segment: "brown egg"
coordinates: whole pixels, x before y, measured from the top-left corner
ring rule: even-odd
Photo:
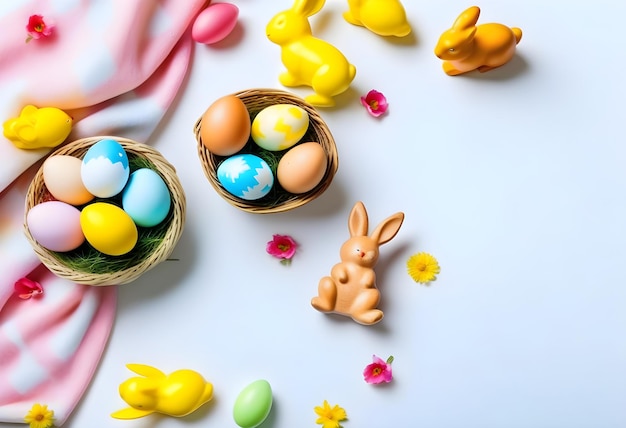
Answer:
[[[228,95],[220,98],[210,105],[203,115],[200,126],[200,136],[202,142],[210,152],[216,155],[223,156],[229,156],[238,152],[245,146],[250,136],[251,120],[247,109],[242,100],[233,95]]]
[[[324,150],[320,144],[316,142],[307,142],[296,145],[285,153],[280,160],[277,169],[277,178],[281,186],[287,191],[291,193],[298,194],[308,192],[317,186],[323,178],[326,172],[327,164],[327,158]]]

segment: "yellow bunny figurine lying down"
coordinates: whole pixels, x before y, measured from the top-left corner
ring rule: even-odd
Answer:
[[[142,376],[128,379],[120,385],[119,390],[121,397],[130,407],[111,413],[111,417],[119,419],[136,419],[156,412],[175,417],[183,417],[193,412],[213,398],[213,385],[205,380],[200,374],[192,370],[184,369],[175,371],[168,375],[151,366],[139,364],[127,364],[128,369]]]
[[[17,147],[21,149],[27,149],[50,148],[55,147],[62,143],[70,133],[72,128],[72,118],[62,110],[54,107],[48,107],[38,108],[32,105],[27,105],[22,110],[19,117],[10,119],[4,122],[3,127],[4,136],[12,142]]]
[[[407,19],[405,10],[402,4],[399,0],[348,0],[349,10],[343,14],[344,19],[351,24],[364,27],[376,34],[383,36],[390,36],[403,37],[411,33],[411,27]]]

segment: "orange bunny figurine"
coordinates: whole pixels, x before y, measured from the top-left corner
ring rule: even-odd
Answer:
[[[443,60],[443,68],[446,74],[453,76],[476,70],[482,73],[491,70],[507,63],[515,54],[516,46],[522,38],[522,30],[515,27],[511,28],[497,23],[489,23],[476,26],[480,12],[479,6],[472,6],[459,15],[452,27],[444,32],[440,37],[434,51],[437,57]]]
[[[318,295],[311,300],[312,306],[320,312],[333,313],[349,316],[355,321],[361,324],[370,325],[379,322],[383,317],[383,312],[377,308],[381,294],[376,287],[376,279],[374,268],[379,258],[379,247],[394,238],[401,226],[405,215],[401,212],[394,214],[383,221],[375,228],[372,234],[368,236],[368,217],[365,207],[362,202],[357,202],[350,213],[348,225],[350,233],[350,237],[342,246],[340,250],[341,261],[332,267],[330,276],[326,276],[321,279],[318,286]]]

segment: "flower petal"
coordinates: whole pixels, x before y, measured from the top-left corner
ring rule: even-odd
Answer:
[[[14,289],[20,298],[25,300],[35,296],[41,295],[43,293],[43,289],[39,282],[24,277],[17,280],[14,285]]]

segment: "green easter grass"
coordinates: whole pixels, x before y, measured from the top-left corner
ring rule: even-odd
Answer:
[[[92,247],[87,241],[75,250],[62,253],[58,252],[54,253],[64,265],[73,270],[93,274],[107,274],[122,271],[133,267],[145,260],[163,241],[173,217],[173,208],[170,208],[168,215],[159,225],[150,228],[138,227],[138,240],[136,246],[128,253],[118,256],[112,256],[101,253]],[[157,171],[154,165],[150,160],[127,152],[131,173],[140,168],[147,168]],[[121,207],[121,194],[113,198],[101,199],[97,198],[91,203],[100,201],[112,203]]]

